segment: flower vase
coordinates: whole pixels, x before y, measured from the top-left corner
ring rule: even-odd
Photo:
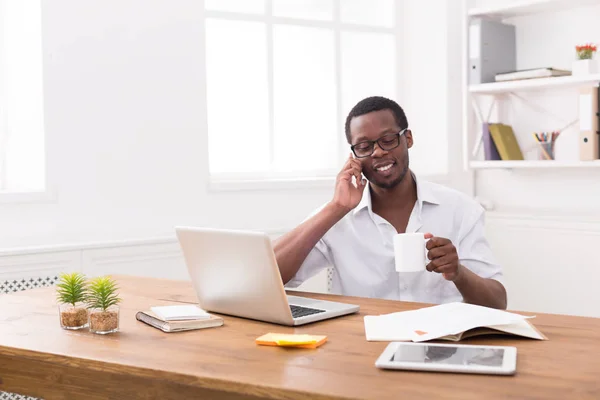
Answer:
[[[572,75],[585,75],[597,73],[597,64],[596,60],[590,58],[588,59],[579,59],[573,62],[572,67]]]

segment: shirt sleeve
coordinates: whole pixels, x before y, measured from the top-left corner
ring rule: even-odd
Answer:
[[[322,238],[310,252],[293,278],[289,280],[285,287],[288,288],[296,288],[305,281],[314,276],[331,265],[328,255],[329,253],[328,247]]]
[[[485,211],[481,208],[474,214],[475,218],[471,219],[473,222],[465,226],[465,233],[459,242],[458,251],[459,257],[461,264],[483,278],[493,279],[500,282],[506,288],[502,269],[497,261],[489,244],[485,236]]]
[[[324,239],[325,238],[321,238],[310,252],[297,272],[284,287],[289,288],[295,288],[301,285],[305,281],[314,276],[331,265],[329,254],[329,248]],[[323,204],[304,219],[305,221],[313,216],[323,209],[326,204]]]

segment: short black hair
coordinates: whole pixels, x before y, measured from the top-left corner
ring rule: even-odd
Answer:
[[[403,109],[393,100],[379,96],[372,96],[364,99],[357,103],[351,110],[346,118],[345,127],[345,132],[348,143],[351,143],[350,128],[351,119],[371,112],[389,109],[393,114],[397,124],[402,129],[406,129],[408,126],[408,122]]]

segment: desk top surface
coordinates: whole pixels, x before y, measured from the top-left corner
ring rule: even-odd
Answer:
[[[287,399],[306,398],[331,399],[339,398],[382,399],[406,397],[467,399],[490,398],[600,398],[600,319],[559,315],[539,314],[532,321],[550,340],[543,341],[497,336],[463,340],[467,343],[516,346],[518,350],[516,376],[495,376],[380,370],[373,364],[389,342],[366,342],[362,317],[424,307],[428,305],[384,300],[299,293],[295,294],[360,304],[360,313],[298,327],[286,327],[223,315],[225,323],[222,327],[167,334],[135,320],[135,313],[153,306],[196,301],[190,282],[123,276],[116,276],[123,300],[121,307],[120,332],[109,335],[94,335],[87,330],[67,331],[60,328],[53,287],[43,288],[7,295],[0,295],[0,354],[23,358],[40,359],[56,364],[74,366],[91,370],[116,369],[121,373],[157,379],[167,379],[189,385],[251,395]],[[304,333],[328,336],[328,342],[316,349],[295,349],[255,345],[255,338],[269,332]]]

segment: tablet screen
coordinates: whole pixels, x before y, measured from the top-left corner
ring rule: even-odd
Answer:
[[[500,367],[503,365],[504,349],[492,349],[488,348],[452,346],[452,347],[429,345],[415,346],[417,345],[404,345],[400,344],[390,361],[401,362],[408,362],[432,364],[467,365],[493,366]]]

